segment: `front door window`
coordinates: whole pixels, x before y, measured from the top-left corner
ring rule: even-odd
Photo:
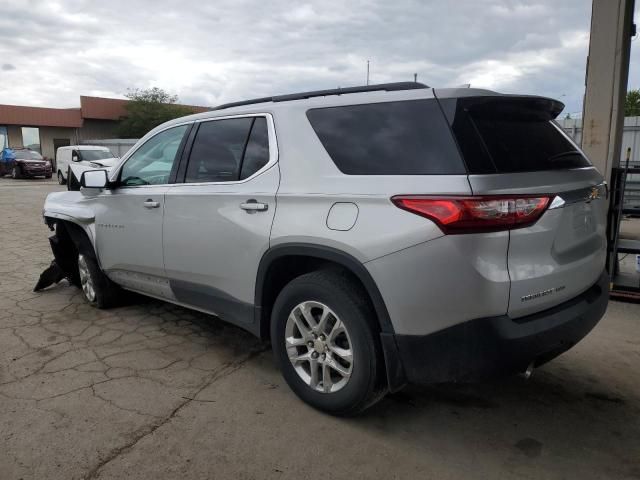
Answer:
[[[162,131],[147,141],[130,156],[122,168],[120,176],[120,186],[158,185],[167,184],[177,154],[188,125],[183,125]]]

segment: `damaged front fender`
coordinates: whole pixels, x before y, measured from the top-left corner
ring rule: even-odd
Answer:
[[[95,218],[95,212],[91,205],[86,204],[86,198],[79,192],[71,191],[59,192],[49,194],[45,201],[43,212],[44,217],[56,218],[69,221],[73,223],[92,223]]]
[[[93,246],[95,235],[95,214],[91,204],[80,192],[72,191],[51,193],[47,196],[43,210],[44,222],[56,233],[48,239],[55,259],[42,274],[33,291],[43,289],[66,278],[74,285],[80,285],[77,263],[79,252],[95,255]]]

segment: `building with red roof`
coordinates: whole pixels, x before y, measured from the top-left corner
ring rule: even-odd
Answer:
[[[116,137],[116,128],[120,120],[127,115],[126,105],[129,100],[87,96],[80,96],[80,108],[50,108],[9,105],[0,105],[0,149],[6,146],[16,148],[25,147],[38,151],[47,158],[54,159],[57,147],[79,144],[87,140],[111,139]],[[186,105],[195,113],[206,111],[207,107]]]

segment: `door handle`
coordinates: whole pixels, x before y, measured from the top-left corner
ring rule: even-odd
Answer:
[[[160,205],[160,203],[151,199],[147,199],[143,204],[144,207],[149,209],[154,208],[158,208]]]
[[[268,210],[268,204],[258,202],[254,199],[251,199],[246,202],[240,204],[240,208],[244,210],[248,213],[251,213],[259,211],[264,211]]]

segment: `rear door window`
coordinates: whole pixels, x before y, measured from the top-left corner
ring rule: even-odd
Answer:
[[[240,179],[246,179],[258,171],[269,162],[269,152],[268,131],[266,118],[262,117],[257,117],[254,121],[245,151],[240,174]]]
[[[466,174],[465,168],[446,120],[436,100],[426,99],[333,107],[308,110],[307,116],[313,128],[330,157],[341,172],[352,175],[409,175]]]
[[[223,182],[237,180],[239,176],[239,170],[244,148],[250,131],[252,121],[251,117],[204,122],[200,125],[192,147],[186,174],[185,182],[190,183]]]
[[[489,173],[512,173],[579,168],[590,166],[589,162],[572,141],[552,121],[557,114],[557,104],[552,101],[533,98],[478,97],[458,99],[452,126],[455,135],[470,173],[474,174]]]
[[[246,117],[208,121],[201,123],[194,140],[187,167],[185,183],[194,183],[223,182],[236,181],[248,178],[267,164],[269,159],[268,131],[266,117]]]

